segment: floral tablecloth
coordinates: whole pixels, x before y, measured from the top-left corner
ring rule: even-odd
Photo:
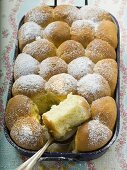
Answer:
[[[120,99],[121,119],[120,132],[119,136],[117,140],[111,148],[101,157],[95,160],[86,162],[85,161],[79,162],[67,162],[69,161],[64,162],[60,161],[54,162],[42,162],[38,163],[35,169],[44,170],[46,169],[51,170],[127,170],[127,0],[88,0],[90,6],[91,5],[99,6],[105,9],[112,13],[117,19],[119,23],[120,27],[121,35],[121,40],[120,63],[120,87],[121,91],[120,94]],[[8,89],[9,85],[9,81],[12,74],[12,70],[14,49],[14,44],[16,39],[17,31],[17,27],[19,22],[22,17],[27,11],[35,6],[39,5],[41,3],[46,3],[53,6],[53,0],[47,0],[43,1],[41,0],[0,0],[0,170],[13,170],[26,159],[18,153],[7,141],[4,136],[2,125],[4,109],[6,104],[7,94]],[[63,0],[58,0],[59,4],[67,3],[71,3],[71,4],[80,6],[84,5],[84,0],[68,0],[69,1]]]

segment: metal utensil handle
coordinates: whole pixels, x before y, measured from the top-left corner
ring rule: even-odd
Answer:
[[[41,162],[46,161],[76,161],[74,162],[81,160],[77,158],[69,158],[58,156],[60,157],[41,157],[39,161],[39,162],[43,161]]]
[[[54,0],[54,6],[57,6],[57,0]],[[85,5],[88,5],[88,0],[85,0]]]
[[[28,170],[32,169],[32,168],[36,162],[41,156],[45,151],[49,145],[54,141],[52,140],[54,139],[50,138],[49,139],[45,145],[37,152],[30,158],[18,167],[16,170]]]

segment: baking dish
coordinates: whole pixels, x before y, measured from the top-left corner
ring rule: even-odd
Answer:
[[[95,151],[90,152],[78,153],[69,153],[51,152],[45,152],[42,157],[42,159],[47,160],[71,160],[75,161],[90,160],[95,159],[99,157],[105,153],[111,146],[115,141],[119,133],[120,123],[120,72],[119,74],[120,66],[120,34],[119,25],[116,19],[113,15],[111,15],[115,24],[117,25],[118,31],[118,45],[116,50],[118,67],[118,76],[116,89],[114,98],[115,98],[117,106],[117,118],[114,130],[113,135],[110,141],[103,147]],[[6,126],[5,121],[4,122],[4,129],[5,135],[9,143],[15,148],[22,154],[29,157],[33,155],[35,152],[36,151],[32,151],[24,149],[15,144],[11,138],[9,134],[9,131]],[[14,81],[12,76],[12,80],[11,78],[10,83],[8,94],[7,102],[12,97],[11,92],[12,86]],[[15,46],[14,60],[14,62],[16,58],[19,53],[18,43],[18,39]],[[19,29],[23,23],[24,17],[23,17],[19,24]],[[57,5],[57,1],[53,1],[55,2],[54,8]]]

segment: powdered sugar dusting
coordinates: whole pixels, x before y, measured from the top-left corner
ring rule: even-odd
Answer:
[[[30,53],[32,55],[34,55],[34,53],[37,53],[37,55],[41,55],[42,53],[42,55],[46,53],[48,50],[49,49],[48,44],[45,43],[49,41],[45,40],[47,41],[44,42],[43,38],[42,40],[38,39],[37,40],[25,46],[25,49],[24,47],[23,52]],[[42,47],[44,48],[41,48]]]
[[[57,6],[54,11],[54,15],[56,20],[62,20],[66,22],[71,26],[72,22],[76,20],[81,18],[80,14],[79,9],[74,6],[68,5],[59,5],[61,6]]]
[[[25,53],[29,54],[33,57],[37,59],[37,60],[41,62],[43,60],[48,57],[51,57],[56,55],[56,49],[53,43],[52,43],[45,39],[39,39],[31,43],[26,45],[23,50],[23,53]]]
[[[97,74],[89,74],[85,76],[79,81],[79,84],[83,83],[84,85],[83,84],[84,88],[88,88],[86,89],[92,93],[96,93],[96,91],[100,90],[101,87],[103,82],[102,81],[103,77]]]
[[[88,74],[79,80],[78,84],[77,85],[78,93],[83,96],[87,99],[90,104],[92,101],[104,96],[110,96],[111,94],[111,90],[108,83],[101,75],[94,73],[92,74]]]
[[[70,75],[65,73],[61,73],[61,74],[54,75],[54,76],[49,79],[49,80],[46,84],[45,88],[48,92],[49,91],[53,92],[59,95],[66,95],[70,93],[70,92],[74,93],[76,92],[77,84],[77,80]]]
[[[74,22],[73,23],[71,29],[71,39],[75,40],[81,43],[84,47],[85,49],[89,43],[93,40],[94,40],[95,36],[95,32],[97,25],[97,24],[92,21],[88,20],[78,20]]]
[[[19,35],[18,33],[19,37],[19,41],[27,41],[32,40],[39,36],[43,37],[41,36],[43,36],[43,31],[41,27],[42,26],[40,26],[37,24],[33,22],[26,22],[26,23],[22,25],[19,31]]]
[[[42,26],[45,26],[46,25],[53,20],[53,16],[52,11],[53,9],[47,6],[43,6],[43,7],[41,6],[39,7],[37,7],[31,10],[26,14],[25,19],[27,21],[33,21],[37,23]]]
[[[20,118],[14,125],[11,130],[11,136],[12,138],[18,145],[27,149],[31,149],[34,150],[39,148],[43,145],[43,131],[42,126],[38,123],[32,118],[31,117],[27,117],[25,118]],[[42,138],[42,142],[41,140]],[[39,146],[40,144],[41,146]]]
[[[19,54],[15,61],[14,68],[14,74],[15,80],[21,76],[23,75],[34,74],[38,74],[39,67],[38,69],[39,62],[35,59],[29,55],[24,53],[20,53],[22,54]]]
[[[30,96],[31,94],[33,95],[37,93],[38,92],[42,92],[44,91],[45,81],[41,76],[32,74],[30,75],[22,76],[19,78],[14,82],[12,90],[14,96],[15,95],[20,94],[24,94]]]
[[[57,55],[59,56],[68,63],[72,61],[73,59],[83,56],[85,54],[85,50],[81,44],[80,43],[73,40],[68,40],[66,41],[60,45],[58,49],[57,50]]]
[[[60,23],[64,23],[63,22],[58,21],[50,23],[46,28],[45,27],[44,34],[50,36],[50,34],[54,32],[54,30],[56,30],[59,26]]]
[[[78,9],[74,7],[69,7],[71,8],[67,8],[67,10],[66,14],[68,14],[66,20],[71,26],[71,24],[72,22],[76,20],[81,18],[80,13]]]
[[[92,61],[96,63],[98,61],[106,58],[110,58],[115,59],[116,57],[116,53],[113,47],[107,42],[100,39],[94,39],[87,47],[85,51],[85,55],[91,59]]]
[[[62,21],[56,21],[51,23],[45,28],[44,33],[44,37],[48,39],[50,41],[54,43],[56,47],[57,47],[65,41],[69,39],[70,39],[70,28],[68,24]]]
[[[89,21],[89,19],[98,22],[96,21],[100,21],[104,19],[111,20],[112,20],[112,18],[108,12],[102,9],[91,6],[83,6],[80,10],[80,14],[82,19],[88,19]]]
[[[82,20],[77,20],[74,22],[73,23],[71,28],[73,32],[74,31],[76,30],[77,31],[81,31],[83,29],[88,28],[94,31],[96,27],[98,24],[90,20],[84,20],[86,19]]]
[[[42,61],[39,67],[40,69],[39,73],[43,78],[47,80],[48,79],[54,75],[57,74],[62,73],[66,73],[67,71],[67,65],[64,60],[60,59],[62,58],[54,57],[50,57],[52,58],[48,58]]]
[[[96,145],[100,145],[108,141],[110,136],[111,136],[111,130],[107,127],[99,122],[99,120],[91,120],[93,121],[89,121],[88,124],[88,130],[89,138],[88,136],[89,144],[89,145],[96,146]]]
[[[93,73],[94,64],[89,58],[85,57],[80,57],[76,59],[75,59],[68,64],[68,73],[70,74],[75,78],[79,80],[80,78],[90,73]]]
[[[112,79],[116,77],[117,80],[117,64],[115,60],[111,59],[105,59],[100,61],[95,65],[94,70],[94,72],[101,74],[103,77],[106,77],[104,78],[108,80],[106,81],[112,81]]]

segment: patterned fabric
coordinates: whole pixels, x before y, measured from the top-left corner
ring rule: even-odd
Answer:
[[[121,113],[120,132],[116,142],[113,145],[103,156],[95,160],[86,162],[85,161],[79,162],[67,162],[69,161],[64,162],[60,161],[52,162],[48,162],[40,161],[34,169],[45,170],[43,169],[54,170],[113,170],[127,170],[127,58],[126,54],[127,44],[127,9],[127,0],[112,0],[108,1],[102,0],[88,0],[89,4],[103,8],[107,10],[113,14],[117,19],[119,23],[120,27],[121,35],[121,40],[120,63],[120,100],[121,106],[120,104]],[[40,4],[45,2],[49,5],[53,5],[53,0],[47,0],[43,1],[41,0],[0,0],[1,13],[0,36],[1,43],[0,50],[0,110],[0,170],[14,170],[19,165],[26,159],[17,152],[7,141],[4,136],[2,126],[4,109],[6,104],[7,94],[9,85],[9,81],[12,75],[12,71],[14,50],[14,45],[16,40],[18,24],[24,14],[30,9]],[[84,5],[84,0],[77,1],[75,0],[59,0],[59,3],[68,3],[80,6]]]

